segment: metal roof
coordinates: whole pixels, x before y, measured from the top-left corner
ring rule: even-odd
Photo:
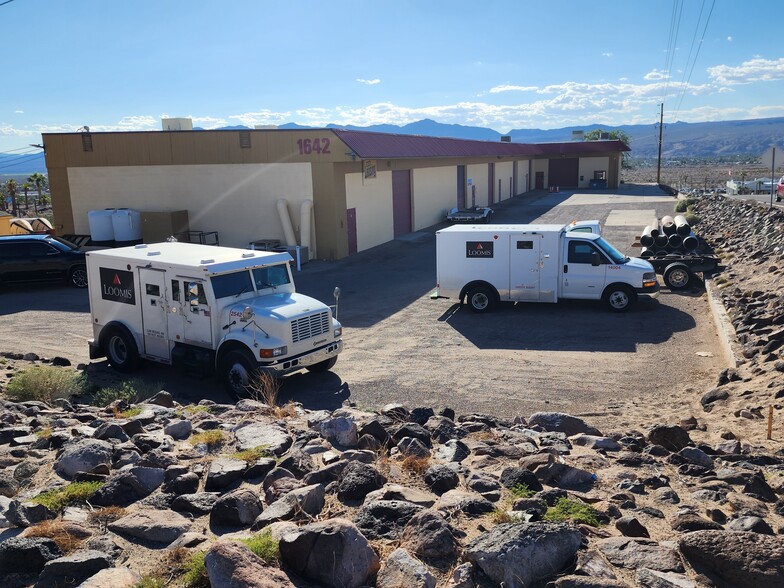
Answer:
[[[528,157],[630,151],[629,147],[620,140],[530,144],[520,143],[472,140],[412,135],[404,135],[363,131],[333,129],[334,133],[359,157],[363,159],[449,157],[501,157],[505,156]]]

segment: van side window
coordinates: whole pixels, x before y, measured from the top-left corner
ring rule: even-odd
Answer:
[[[594,252],[599,252],[590,243],[582,241],[573,241],[568,242],[568,263],[581,264],[591,264],[591,257]],[[602,261],[605,260],[604,256],[600,254]]]
[[[195,282],[197,290],[198,303],[201,305],[206,305],[207,301],[205,291],[203,286],[200,282]],[[188,288],[189,284],[194,282],[184,281],[183,284],[183,288],[186,293],[188,292]]]
[[[179,302],[180,300],[180,284],[178,280],[173,280],[171,281],[172,293],[172,300],[175,301]]]
[[[526,241],[517,241],[516,246],[517,250],[532,250],[533,248],[533,241],[529,240],[524,240]]]

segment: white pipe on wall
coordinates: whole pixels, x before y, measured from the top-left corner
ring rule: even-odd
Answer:
[[[300,210],[300,246],[308,248],[308,258],[312,257],[311,237],[312,215],[312,200],[306,200],[301,203]]]
[[[296,246],[297,244],[295,234],[288,211],[288,204],[286,199],[278,199],[276,205],[282,226],[285,240],[287,246]]]

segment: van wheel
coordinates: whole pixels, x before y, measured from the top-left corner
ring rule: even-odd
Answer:
[[[338,358],[335,356],[328,359],[312,365],[305,367],[309,372],[318,373],[324,372],[330,370],[336,363]]]
[[[610,311],[615,312],[625,312],[632,305],[633,299],[633,295],[628,287],[621,285],[611,286],[606,290],[603,298]]]
[[[140,361],[139,354],[135,340],[131,334],[125,329],[121,327],[113,327],[106,335],[104,346],[105,353],[110,365],[116,370],[120,372],[130,372],[135,370],[139,367]]]
[[[664,281],[670,290],[679,290],[687,287],[691,278],[690,272],[687,266],[679,264],[674,264],[665,269],[663,276]]]
[[[233,398],[237,399],[249,396],[249,387],[252,383],[254,377],[258,371],[258,365],[250,352],[242,350],[234,350],[227,353],[222,360],[219,369],[219,377],[226,392]]]
[[[468,303],[472,310],[477,313],[485,313],[492,309],[495,303],[495,298],[490,289],[484,286],[477,286],[468,291],[467,298]]]
[[[75,287],[79,288],[83,288],[87,287],[88,283],[87,276],[87,271],[85,266],[76,266],[70,270],[69,275],[69,282]]]

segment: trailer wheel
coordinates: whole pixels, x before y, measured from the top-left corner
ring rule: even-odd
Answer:
[[[88,283],[86,266],[80,265],[71,269],[69,273],[69,281],[72,286],[79,288],[83,288],[87,287]]]
[[[665,283],[670,290],[679,290],[688,286],[691,280],[691,273],[688,267],[682,264],[672,264],[666,268],[663,277]]]
[[[319,373],[327,371],[331,369],[336,363],[338,358],[335,356],[328,359],[312,365],[305,367],[310,372],[315,373]]]
[[[492,309],[495,303],[495,297],[488,287],[484,286],[477,286],[470,289],[467,294],[467,301],[472,310],[477,313],[485,313]]]
[[[128,330],[119,326],[115,326],[110,328],[105,337],[103,346],[109,363],[114,369],[120,372],[130,372],[135,370],[139,367],[140,361],[139,354],[135,340]]]
[[[221,361],[218,374],[225,390],[231,397],[237,399],[248,396],[248,389],[258,371],[257,363],[251,353],[243,350],[236,349],[227,353]]]
[[[625,312],[632,304],[634,300],[633,294],[627,286],[621,285],[613,285],[608,287],[604,294],[603,299],[611,312]]]

